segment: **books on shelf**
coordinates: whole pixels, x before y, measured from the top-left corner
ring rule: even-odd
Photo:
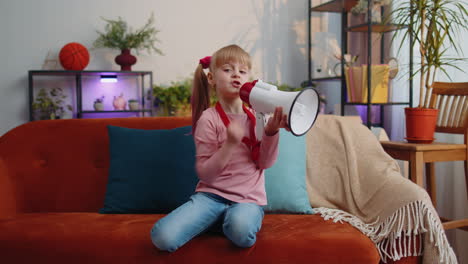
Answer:
[[[345,67],[345,78],[348,95],[348,102],[355,103],[367,103],[367,91],[368,93],[367,84],[367,65],[360,66]],[[386,64],[381,64],[377,65],[372,65],[371,72],[371,103],[387,103],[388,101],[389,66]]]
[[[379,65],[372,65],[371,72],[371,103],[388,103],[388,94],[389,72],[389,66],[386,64]],[[366,103],[368,98],[367,93],[368,89],[367,88],[367,65],[362,65],[363,95],[363,102]]]

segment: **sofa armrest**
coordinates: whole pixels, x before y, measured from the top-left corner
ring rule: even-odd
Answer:
[[[11,180],[11,175],[9,175],[7,166],[3,159],[0,158],[0,219],[4,219],[13,217],[17,212],[17,200],[15,196],[15,192],[13,188],[13,184]]]

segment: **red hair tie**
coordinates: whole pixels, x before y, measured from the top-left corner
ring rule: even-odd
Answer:
[[[199,62],[202,66],[203,69],[209,68],[211,60],[211,56],[207,56],[199,60]]]

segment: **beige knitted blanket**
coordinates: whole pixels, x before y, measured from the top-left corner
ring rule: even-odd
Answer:
[[[307,187],[310,201],[315,210],[326,220],[331,219],[336,222],[346,221],[365,234],[375,243],[383,262],[389,259],[397,260],[403,257],[421,255],[424,264],[443,263],[457,263],[456,257],[447,240],[443,227],[426,191],[401,175],[396,161],[386,154],[376,138],[369,129],[354,118],[328,115],[318,116],[316,123],[306,136],[307,148]],[[423,247],[417,247],[415,241],[416,236],[422,243]]]

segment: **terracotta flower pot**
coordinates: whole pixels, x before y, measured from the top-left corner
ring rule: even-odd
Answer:
[[[428,144],[434,142],[434,136],[438,113],[438,109],[418,108],[405,108],[406,124],[406,138],[409,143],[426,143]]]
[[[137,62],[137,58],[134,56],[130,54],[130,50],[128,49],[123,49],[121,54],[116,57],[115,60],[116,63],[121,66],[121,71],[131,71],[131,66]]]

